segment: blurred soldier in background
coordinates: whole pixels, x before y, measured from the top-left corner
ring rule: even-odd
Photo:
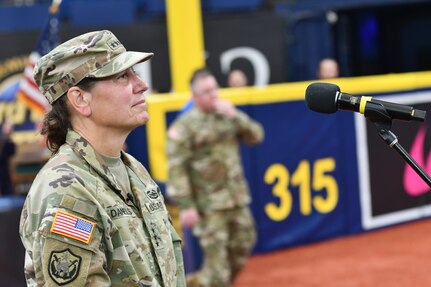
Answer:
[[[198,286],[229,287],[245,263],[256,241],[255,224],[249,206],[251,199],[242,166],[239,148],[241,142],[252,145],[260,143],[263,139],[264,133],[262,126],[243,112],[235,108],[229,101],[220,99],[218,94],[219,86],[214,76],[207,69],[200,69],[195,72],[191,80],[192,97],[195,105],[192,109],[178,117],[169,129],[167,147],[169,170],[168,194],[178,203],[180,210],[180,222],[184,228],[193,228],[193,234],[198,237],[203,252],[204,262],[200,271],[187,277],[188,287]]]
[[[173,227],[159,189],[146,170],[136,159],[122,150],[127,136],[133,129],[146,123],[149,119],[144,93],[149,87],[134,71],[133,66],[151,58],[154,54],[128,51],[110,31],[97,31],[81,35],[62,44],[40,59],[34,70],[34,75],[36,82],[52,106],[52,110],[44,118],[42,132],[47,138],[47,146],[54,153],[47,164],[41,169],[30,190],[22,211],[20,227],[20,235],[26,251],[25,272],[28,286],[164,286],[174,287],[185,286],[184,267],[180,239]]]
[[[248,80],[246,75],[243,71],[238,69],[234,69],[229,72],[227,79],[227,87],[230,88],[235,88],[244,87],[248,85]],[[179,115],[186,112],[192,108],[194,104],[193,102],[193,98],[190,98],[183,107],[180,111]]]

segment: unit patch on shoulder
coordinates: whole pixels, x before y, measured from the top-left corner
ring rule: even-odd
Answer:
[[[69,283],[76,279],[79,273],[80,268],[82,259],[80,256],[76,255],[69,249],[58,251],[52,251],[49,260],[48,268],[48,272],[51,278],[56,284],[60,285],[64,285]]]
[[[69,213],[59,210],[57,210],[51,229],[51,232],[65,236],[88,244],[91,238],[92,234],[94,230],[95,223]]]

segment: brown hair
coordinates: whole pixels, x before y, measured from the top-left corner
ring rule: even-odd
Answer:
[[[57,153],[61,145],[65,144],[68,129],[72,129],[68,104],[67,96],[63,96],[53,103],[52,108],[45,116],[43,120],[42,126],[41,133],[46,139],[46,144],[48,148],[53,154]],[[85,91],[90,91],[96,83],[98,79],[89,78],[85,78],[76,85],[80,88]]]

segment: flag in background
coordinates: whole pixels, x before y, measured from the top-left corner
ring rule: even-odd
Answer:
[[[33,78],[33,70],[39,58],[48,53],[59,44],[58,35],[58,29],[59,23],[58,14],[58,10],[61,0],[54,0],[50,7],[47,22],[40,36],[35,50],[30,54],[28,63],[24,71],[23,77],[20,82],[17,94],[18,100],[22,102],[32,111],[34,111],[41,115],[45,114],[51,107],[46,99],[39,89]]]

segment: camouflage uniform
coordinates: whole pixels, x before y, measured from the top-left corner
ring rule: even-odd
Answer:
[[[129,154],[122,153],[121,158],[127,168],[132,194],[127,196],[116,180],[87,141],[74,131],[69,130],[66,142],[40,171],[31,188],[23,209],[20,226],[20,235],[26,249],[25,272],[28,286],[55,286],[67,284],[67,286],[185,286],[184,271],[180,239],[173,227],[164,204],[164,200],[158,187],[141,164]],[[69,231],[59,231],[54,228],[60,226],[60,216],[64,216],[69,220],[75,219],[83,225],[88,233],[80,236],[75,227],[76,235]]]
[[[217,113],[205,113],[194,107],[175,121],[169,130],[168,135],[167,151],[169,159],[169,177],[168,194],[178,202],[180,209],[196,208],[202,218],[192,231],[199,239],[204,255],[204,263],[202,269],[189,281],[198,286],[229,286],[239,271],[243,266],[256,240],[256,233],[253,219],[249,206],[251,199],[241,162],[239,147],[240,142],[252,145],[262,142],[264,133],[262,126],[242,112],[238,110],[235,119],[230,119]]]

